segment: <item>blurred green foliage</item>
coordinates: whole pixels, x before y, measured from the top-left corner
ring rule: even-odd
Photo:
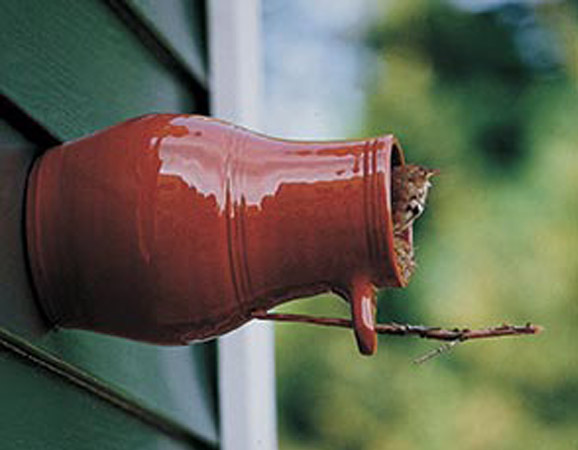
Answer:
[[[482,327],[503,322],[543,324],[546,330],[541,336],[468,343],[419,367],[411,364],[412,358],[434,348],[436,343],[390,337],[380,339],[379,353],[370,359],[358,355],[350,332],[297,325],[278,325],[278,381],[281,441],[283,449],[578,449],[578,2],[514,2],[473,13],[441,1],[414,0],[389,2],[366,39],[375,56],[368,97],[366,128],[359,135],[396,134],[404,147],[407,159],[441,169],[424,216],[415,224],[419,267],[408,289],[381,292],[379,320],[432,325]],[[348,316],[347,306],[334,297],[322,296],[287,306],[282,309],[334,316]]]

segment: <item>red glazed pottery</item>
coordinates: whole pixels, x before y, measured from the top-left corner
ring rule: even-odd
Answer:
[[[351,303],[353,324],[361,353],[370,354],[376,350],[375,315],[375,287],[405,285],[393,249],[390,186],[391,166],[404,163],[401,148],[392,134],[372,139],[335,142],[302,142],[273,139],[221,121],[200,116],[161,114],[138,118],[47,151],[35,164],[29,180],[27,199],[27,237],[32,274],[39,299],[49,318],[58,326],[85,329],[159,344],[180,344],[219,336],[251,320],[254,313],[265,311],[285,301],[330,290],[335,291]],[[411,229],[406,237],[411,244]]]

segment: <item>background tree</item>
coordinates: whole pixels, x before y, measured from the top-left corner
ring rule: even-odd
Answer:
[[[409,160],[441,169],[425,213],[415,226],[419,266],[408,289],[381,293],[379,318],[381,322],[393,321],[445,326],[462,325],[476,327],[505,321],[542,323],[547,331],[538,338],[464,344],[453,352],[419,367],[410,364],[411,358],[432,348],[432,344],[407,339],[381,338],[379,354],[370,360],[359,357],[348,332],[285,325],[277,327],[281,431],[285,449],[520,449],[533,448],[566,449],[578,444],[578,363],[575,348],[578,337],[578,171],[578,2],[489,2],[485,9],[477,3],[415,0],[388,3],[365,40],[375,63],[368,84],[366,125],[358,134],[371,136],[393,131],[400,139]],[[346,315],[347,306],[328,296],[284,309]]]

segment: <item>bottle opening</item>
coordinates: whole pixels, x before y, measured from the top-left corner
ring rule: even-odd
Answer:
[[[404,177],[404,170],[405,164],[402,152],[397,143],[393,143],[390,162],[391,185],[390,190],[391,196],[390,203],[393,231],[393,239],[396,269],[398,275],[402,282],[403,286],[407,285],[415,269],[415,260],[412,235],[412,228],[411,224],[403,229],[402,218],[399,210],[402,206],[406,192],[402,191],[406,189]]]
[[[391,168],[391,204],[394,246],[397,268],[405,286],[407,284],[416,267],[412,236],[413,223],[424,213],[428,192],[431,185],[430,179],[439,172],[420,165],[406,164],[400,158],[399,149],[394,145],[392,149]]]

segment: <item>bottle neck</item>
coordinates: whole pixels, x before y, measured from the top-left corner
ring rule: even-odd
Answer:
[[[285,300],[330,289],[347,290],[354,276],[365,274],[378,286],[400,286],[404,284],[396,265],[391,214],[390,183],[391,165],[403,163],[403,154],[392,135],[379,138],[359,141],[310,143],[270,140],[259,137],[246,141],[247,151],[242,151],[238,157],[244,162],[232,176],[234,220],[242,243],[237,259],[242,266],[237,272],[244,274],[245,299],[267,299],[269,306]]]

